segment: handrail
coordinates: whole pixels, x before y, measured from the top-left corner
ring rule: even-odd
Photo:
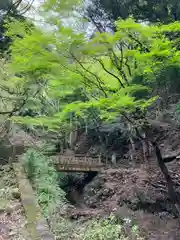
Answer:
[[[68,156],[81,157],[94,157],[92,158],[96,157],[94,158],[98,157],[97,158],[101,155],[93,154],[95,155],[91,154],[76,154],[72,155],[68,154],[60,154],[57,156]]]
[[[71,164],[88,165],[102,165],[101,159],[99,155],[99,157],[91,157],[83,155],[81,155],[81,157],[76,155],[72,156],[59,155],[58,158],[57,158],[52,161],[56,164],[61,164],[66,165]]]

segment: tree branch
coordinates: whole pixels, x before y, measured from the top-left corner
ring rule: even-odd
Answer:
[[[122,45],[120,49],[121,53],[120,66],[118,62],[119,61],[117,56],[112,48],[111,47],[111,52],[113,55],[113,59],[111,55],[110,56],[112,62],[119,72],[124,80],[125,80],[126,84],[129,85],[128,79],[127,78],[123,70],[123,58],[124,60],[123,54]]]
[[[82,65],[81,61],[79,61],[71,52],[72,57],[74,57],[74,58],[77,62],[82,68],[82,69],[93,76],[94,76],[97,81],[99,89],[104,93],[105,97],[107,97],[107,94],[103,88],[102,85],[104,85],[104,83],[96,74],[85,68],[83,64]]]
[[[97,59],[96,59],[101,65],[105,72],[117,79],[120,84],[120,85],[123,89],[125,87],[122,82],[120,78],[108,70],[105,66],[101,60]]]
[[[128,36],[138,44],[141,48],[141,50],[142,50],[149,53],[151,51],[145,46],[137,39],[131,34],[129,32]]]
[[[131,69],[128,63],[128,58],[126,58],[125,64],[128,70],[129,76],[132,77],[132,74]]]

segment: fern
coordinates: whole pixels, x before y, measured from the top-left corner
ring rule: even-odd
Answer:
[[[57,205],[61,205],[65,204],[66,201],[65,196],[65,192],[61,189],[60,189],[58,181],[58,175],[56,171],[52,165],[50,164],[50,160],[40,152],[36,151],[37,150],[29,149],[21,158],[21,162],[24,167],[28,177],[32,183],[36,192],[38,197],[38,201],[43,210],[44,215],[47,217],[53,212]]]

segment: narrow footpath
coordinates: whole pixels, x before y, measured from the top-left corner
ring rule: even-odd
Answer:
[[[14,173],[14,172],[10,166],[6,165],[4,166],[0,166],[0,240],[29,240],[28,234],[26,228],[26,222],[24,214],[24,210],[21,204],[19,191]]]

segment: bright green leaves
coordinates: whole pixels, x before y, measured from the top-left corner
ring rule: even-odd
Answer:
[[[20,80],[27,81],[31,88],[33,83],[45,90],[40,94],[43,99],[43,103],[38,103],[43,110],[43,116],[34,119],[30,118],[23,119],[18,117],[14,120],[24,123],[45,126],[51,128],[56,128],[59,126],[66,126],[72,113],[76,117],[87,119],[93,109],[101,120],[109,120],[115,118],[122,113],[130,114],[138,108],[145,110],[156,100],[156,97],[152,97],[149,86],[151,87],[155,84],[159,77],[167,66],[175,64],[179,67],[179,50],[173,45],[173,41],[165,33],[178,28],[179,24],[166,26],[151,26],[137,23],[131,19],[123,21],[119,20],[116,24],[117,30],[116,34],[106,33],[98,33],[90,40],[86,40],[84,34],[76,33],[70,28],[60,26],[58,21],[54,21],[55,27],[55,33],[50,32],[45,33],[36,27],[27,32],[20,22],[23,38],[15,37],[11,47],[12,57],[10,66],[13,72],[21,75]],[[48,0],[46,6],[48,10],[52,10],[61,14],[63,9],[68,12],[74,7],[73,3],[69,1],[65,2],[54,1]],[[13,23],[9,30],[9,35],[16,36],[15,31],[12,29]],[[53,102],[59,103],[54,107]],[[14,24],[16,30],[18,23]]]
[[[50,38],[46,35],[39,31],[34,31],[31,35],[27,35],[20,39],[15,40],[13,46],[11,47],[12,55],[12,68],[14,67],[15,70],[21,72],[27,72],[36,71],[40,72],[42,69],[42,73],[48,72],[49,74],[52,71],[54,66],[55,68],[56,56],[48,49],[48,45],[52,44],[52,38]]]
[[[98,110],[102,119],[107,121],[111,120],[120,115],[120,114],[125,112],[127,114],[131,113],[135,111],[137,107],[143,109],[148,107],[157,98],[152,98],[146,101],[147,100],[139,99],[141,100],[137,99],[132,95],[138,90],[147,90],[147,88],[142,86],[135,85],[130,87],[125,88],[121,88],[120,90],[113,94],[109,95],[109,97],[100,97],[97,99],[90,99],[89,101],[83,102],[75,102],[68,104],[63,108],[61,112],[56,115],[60,117],[62,121],[66,119],[69,113],[72,112],[79,116],[84,117],[89,110],[89,109],[93,108]]]
[[[43,6],[46,11],[50,10],[53,11],[51,10],[58,12],[58,13],[63,11],[67,13],[71,12],[76,6],[82,2],[83,1],[77,0],[68,0],[64,1],[58,0],[49,0],[45,1],[45,2]]]
[[[176,21],[167,25],[163,25],[159,28],[161,32],[165,33],[169,32],[173,33],[171,32],[179,32],[180,30],[180,22]]]

